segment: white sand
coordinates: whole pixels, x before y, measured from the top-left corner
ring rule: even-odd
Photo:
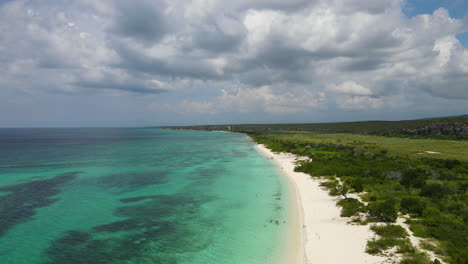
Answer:
[[[362,226],[346,224],[351,219],[340,217],[340,208],[336,206],[336,198],[329,196],[327,191],[323,190],[319,185],[319,180],[313,179],[309,174],[294,172],[295,162],[297,159],[294,155],[283,153],[275,154],[268,149],[261,145],[256,144],[258,151],[272,160],[289,180],[295,190],[299,206],[299,217],[302,221],[299,226],[302,226],[302,235],[303,248],[293,249],[293,254],[305,256],[303,257],[296,257],[288,263],[323,264],[345,263],[350,264],[377,263],[385,263],[386,257],[373,256],[365,253],[366,242],[373,237],[373,233],[368,226]]]

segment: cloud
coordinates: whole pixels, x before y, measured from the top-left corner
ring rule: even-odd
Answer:
[[[329,86],[327,90],[334,96],[330,96],[335,99],[335,102],[338,108],[343,109],[349,110],[362,109],[376,109],[381,107],[384,105],[384,101],[376,95],[370,89],[352,81],[347,81],[337,85],[333,84]]]
[[[356,83],[352,81],[347,81],[345,82],[344,82],[339,85],[331,85],[329,88],[330,91],[337,93],[352,95],[364,96],[368,96],[372,95],[372,91],[371,90]]]
[[[204,100],[200,101],[185,99],[179,105],[174,105],[151,103],[146,108],[151,111],[170,111],[175,108],[181,113],[197,113],[214,115],[215,114],[235,112],[246,113],[251,113],[262,112],[275,114],[278,113],[291,113],[306,112],[317,107],[319,102],[324,99],[324,93],[314,94],[307,91],[296,92],[292,91],[286,93],[276,94],[270,86],[262,86],[258,88],[242,88],[238,87],[230,90],[221,90],[220,94],[210,101]]]
[[[306,8],[304,7],[311,6],[317,2],[313,0],[291,0],[287,1],[279,0],[240,0],[238,1],[234,1],[236,6],[240,9],[255,9],[259,10],[266,9],[274,10],[289,11],[296,11],[301,8]]]
[[[142,84],[135,82],[116,82],[113,80],[106,80],[92,81],[80,80],[71,84],[84,88],[100,89],[117,90],[131,92],[145,94],[157,94],[167,92],[167,90],[159,88],[156,83]]]
[[[110,28],[110,33],[114,33],[124,38],[129,38],[148,44],[153,44],[162,38],[166,32],[167,28],[166,21],[164,17],[164,13],[165,5],[163,1],[134,1],[130,2],[126,1],[117,1],[112,24]]]
[[[125,100],[129,93],[145,95],[152,99],[139,99],[142,106],[152,105],[154,109],[176,112],[180,109],[160,107],[179,105],[183,113],[205,113],[211,115],[226,113],[256,113],[260,116],[274,117],[281,113],[293,115],[312,113],[318,109],[337,113],[343,109],[370,109],[381,111],[385,108],[399,110],[404,106],[409,113],[425,102],[439,102],[432,107],[444,111],[446,103],[451,100],[460,112],[467,111],[468,89],[468,51],[455,36],[468,30],[467,20],[451,18],[447,10],[440,8],[429,14],[406,17],[402,11],[405,3],[401,0],[294,0],[290,1],[268,0],[241,0],[228,2],[219,0],[97,1],[83,0],[64,6],[52,1],[4,1],[0,6],[0,70],[4,73],[0,81],[0,97],[58,93],[107,95],[109,91]]]

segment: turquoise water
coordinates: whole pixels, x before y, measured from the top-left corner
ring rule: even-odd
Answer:
[[[247,137],[241,134],[213,132],[173,131],[154,129],[0,129],[0,263],[24,264],[127,263],[253,263],[277,263],[284,253],[289,227],[289,192],[285,181],[269,160],[257,153]]]

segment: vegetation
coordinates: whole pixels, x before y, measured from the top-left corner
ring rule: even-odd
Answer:
[[[409,236],[405,229],[398,225],[390,225],[375,225],[371,226],[371,230],[372,230],[380,237],[377,239],[373,239],[367,243],[366,252],[370,254],[380,254],[384,251],[396,247],[398,253],[415,253],[416,251],[407,237]]]
[[[322,182],[322,186],[329,190],[330,195],[343,197],[337,204],[342,207],[341,215],[355,217],[365,215],[366,221],[387,223],[372,226],[378,237],[367,244],[367,252],[377,254],[389,248],[394,248],[405,255],[401,263],[439,263],[438,259],[430,261],[428,256],[414,249],[408,239],[405,231],[392,224],[402,214],[410,216],[408,223],[413,234],[434,241],[423,246],[443,256],[448,263],[468,263],[468,139],[468,115],[449,118],[389,122],[379,121],[340,123],[302,124],[197,126],[193,127],[171,127],[171,129],[224,130],[247,133],[256,141],[265,145],[275,152],[287,152],[310,157],[310,160],[301,162],[295,169],[313,176],[327,177],[327,181]],[[347,197],[353,192],[360,193],[365,205],[357,199]]]
[[[321,134],[306,132],[296,132],[288,131],[280,132],[278,131],[274,133],[259,133],[261,132],[250,133],[253,135],[269,135],[269,137],[278,141],[304,143],[305,146],[309,145],[313,147],[314,144],[331,145],[341,145],[353,147],[358,151],[376,153],[383,151],[389,156],[395,156],[406,157],[414,159],[425,158],[441,160],[449,160],[468,161],[468,140],[448,140],[426,139],[401,138],[378,136],[342,133],[326,134]],[[334,154],[334,151],[328,152],[319,151],[317,148],[313,148],[313,154]],[[282,147],[278,145],[278,152]]]
[[[360,213],[362,212],[366,212],[366,208],[365,208],[364,204],[357,199],[353,198],[349,198],[341,200],[337,203],[337,204],[342,207],[341,216],[344,217],[349,217],[356,216]]]
[[[274,133],[278,131],[297,131],[322,133],[345,133],[386,136],[391,137],[414,138],[460,139],[464,139],[468,138],[467,129],[468,119],[468,115],[454,117],[438,118],[415,120],[393,121],[372,121],[354,122],[332,123],[314,123],[292,124],[253,124],[227,125],[212,125],[181,127],[166,127],[164,128],[177,129],[208,130],[206,131],[217,130],[227,130],[235,132],[254,133],[258,132],[267,133]]]
[[[436,259],[434,261],[430,261],[429,257],[426,255],[420,252],[416,252],[412,254],[407,254],[400,263],[401,264],[435,264],[440,263],[440,261]]]
[[[338,204],[342,207],[342,216],[354,216],[366,213],[368,221],[388,223],[395,222],[399,214],[404,214],[412,217],[407,221],[413,234],[420,237],[433,239],[438,242],[433,245],[432,250],[446,255],[446,260],[450,263],[467,263],[468,257],[468,141],[454,141],[466,148],[458,152],[450,148],[452,140],[393,138],[364,135],[299,133],[289,131],[282,133],[251,133],[254,140],[277,152],[289,152],[310,157],[314,161],[307,160],[299,163],[296,170],[315,176],[328,176],[328,180],[322,183],[332,195],[344,197]],[[367,252],[377,254],[389,248],[395,248],[405,256],[401,263],[431,263],[425,255],[415,250],[404,233],[392,224],[373,228],[380,237],[368,242]],[[426,144],[436,150],[445,150],[439,155],[435,156],[414,154],[407,149],[418,148]],[[357,200],[348,197],[349,192],[363,192],[361,196],[367,206]]]

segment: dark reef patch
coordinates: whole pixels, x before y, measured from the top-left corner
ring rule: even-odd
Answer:
[[[151,196],[143,196],[127,198],[120,199],[121,202],[126,203],[136,202],[144,200],[156,198],[158,196],[154,195],[149,195]]]
[[[97,226],[96,226],[92,229],[98,232],[116,232],[120,231],[133,230],[138,228],[139,226],[139,222],[131,219],[127,220],[126,220],[115,222],[108,224]]]
[[[193,173],[190,177],[191,183],[186,187],[189,188],[206,187],[213,183],[213,182],[218,176],[219,175],[225,172],[225,170],[221,168],[207,168],[203,169],[199,169],[196,173]]]
[[[130,192],[143,187],[150,185],[154,185],[163,184],[168,182],[168,173],[164,172],[132,172],[128,173],[111,174],[97,178],[97,185],[103,188],[110,189],[114,188],[118,188],[120,193],[125,192]]]
[[[150,263],[173,264],[178,263],[175,254],[189,252],[198,252],[206,248],[211,242],[209,238],[201,239],[196,231],[197,226],[204,225],[212,226],[216,225],[215,220],[204,217],[199,208],[205,203],[214,199],[209,196],[195,196],[185,193],[181,193],[173,195],[163,195],[145,196],[122,199],[125,204],[138,201],[145,201],[142,203],[126,205],[116,209],[115,214],[127,219],[97,226],[88,231],[79,231],[73,230],[66,233],[64,237],[55,240],[45,252],[47,260],[44,264],[76,264],[93,263],[104,264],[129,261],[130,260],[140,263]],[[147,256],[147,249],[158,253]],[[105,239],[100,239],[99,234],[107,234]],[[117,234],[112,233],[122,232]]]
[[[7,194],[0,196],[0,236],[4,235],[9,229],[16,225],[30,220],[35,214],[35,209],[38,208],[47,206],[59,200],[58,198],[51,198],[57,195],[60,191],[58,187],[76,178],[80,172],[71,172],[56,176],[50,179],[32,181],[15,185],[0,187],[0,192],[7,192]]]

